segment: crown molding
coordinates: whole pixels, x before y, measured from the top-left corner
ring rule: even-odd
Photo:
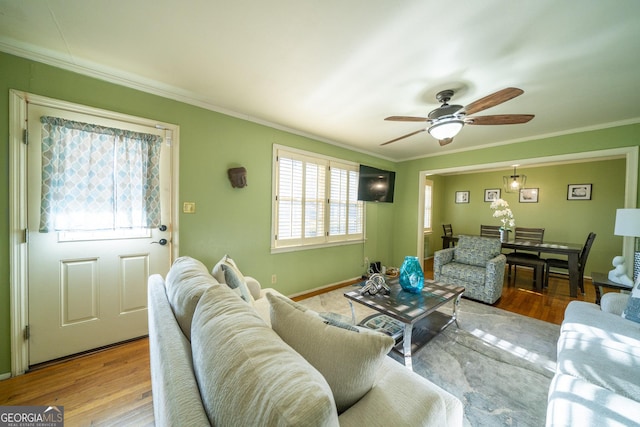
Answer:
[[[154,80],[144,78],[138,75],[107,67],[88,61],[79,61],[56,52],[20,42],[0,36],[0,51],[16,56],[110,83],[169,99],[261,125],[325,143],[351,151],[357,152],[385,160],[395,162],[399,160],[355,147],[303,131],[272,122],[218,106],[192,92]]]

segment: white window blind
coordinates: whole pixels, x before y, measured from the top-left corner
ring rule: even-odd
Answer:
[[[363,203],[357,201],[358,165],[305,152],[278,147],[274,147],[274,204],[272,249],[325,245],[342,242],[359,241],[363,238]]]

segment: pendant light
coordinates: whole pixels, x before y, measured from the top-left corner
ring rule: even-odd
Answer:
[[[509,176],[503,176],[504,191],[508,193],[519,193],[520,189],[524,188],[526,181],[526,175],[518,175],[516,172],[516,167],[519,165],[514,165],[513,175]]]

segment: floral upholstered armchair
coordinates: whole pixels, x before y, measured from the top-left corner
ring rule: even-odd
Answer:
[[[448,248],[435,252],[434,259],[434,280],[441,282],[465,287],[464,296],[473,299],[492,304],[500,298],[503,286],[506,258],[501,252],[501,244],[500,239],[475,236],[467,236],[461,235],[456,248]]]

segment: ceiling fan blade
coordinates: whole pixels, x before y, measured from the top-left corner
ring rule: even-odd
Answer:
[[[509,87],[511,88],[506,88],[484,97],[473,102],[464,107],[464,111],[469,115],[473,114],[503,103],[524,93],[522,89]]]
[[[423,122],[430,121],[428,120],[430,119],[421,117],[405,116],[391,116],[386,118],[383,120],[392,121],[415,122]]]
[[[472,117],[468,117],[465,121],[466,124],[475,125],[496,125],[519,124],[528,122],[535,116],[530,114],[507,114],[503,115],[493,115]]]
[[[452,142],[453,142],[453,138],[444,138],[446,139],[439,140],[439,142],[440,146],[444,146]]]
[[[397,141],[414,135],[425,131],[427,129],[425,128],[426,129],[421,129],[402,136],[386,142],[379,144],[382,146],[390,144]]]

